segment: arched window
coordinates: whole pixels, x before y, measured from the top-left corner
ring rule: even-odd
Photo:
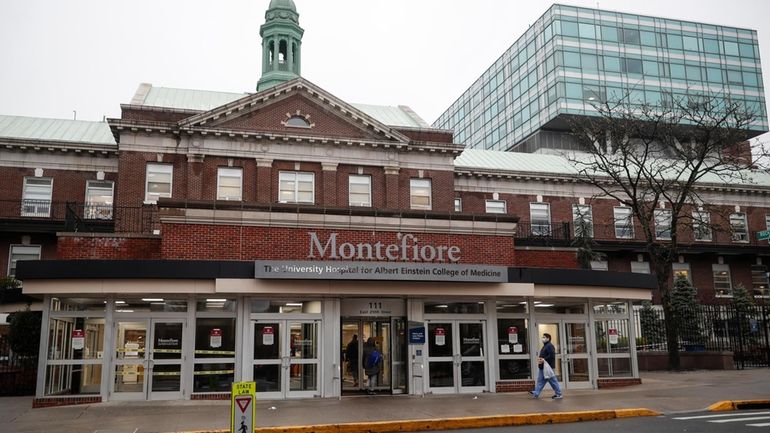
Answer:
[[[302,116],[294,115],[296,116],[292,116],[286,121],[285,125],[288,126],[293,127],[310,128],[311,126],[309,122],[303,117]]]

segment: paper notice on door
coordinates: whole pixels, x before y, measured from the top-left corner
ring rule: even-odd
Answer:
[[[273,345],[274,343],[274,331],[273,327],[267,326],[263,328],[262,335],[262,344],[268,346]]]
[[[522,353],[523,351],[523,345],[521,344],[515,344],[513,347],[514,354],[515,353]]]
[[[510,353],[510,347],[508,344],[504,344],[500,346],[500,353]]]

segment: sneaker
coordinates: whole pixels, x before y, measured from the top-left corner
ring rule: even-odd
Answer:
[[[530,398],[534,399],[538,399],[540,397],[533,392],[534,391],[529,391],[528,393],[530,397]]]
[[[561,395],[554,395],[550,398],[552,398],[552,400],[558,400],[563,399],[563,396]]]

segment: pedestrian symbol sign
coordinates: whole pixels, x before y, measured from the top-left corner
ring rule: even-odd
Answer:
[[[253,433],[255,426],[256,411],[255,408],[255,398],[256,386],[255,382],[234,382],[232,386],[231,403],[231,424],[230,433]]]

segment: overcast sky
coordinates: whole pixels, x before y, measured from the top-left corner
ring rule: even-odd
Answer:
[[[79,120],[97,120],[120,116],[119,103],[128,103],[141,81],[160,86],[252,93],[260,76],[261,49],[259,32],[269,0],[0,0],[0,114],[63,118],[72,118],[75,109]],[[344,100],[361,103],[410,106],[430,124],[553,3],[546,0],[295,0],[304,32],[301,75]],[[767,90],[770,49],[770,0],[601,0],[599,8],[756,29],[759,34],[761,56],[765,61],[764,80]],[[560,3],[596,7],[597,1],[569,0]]]

